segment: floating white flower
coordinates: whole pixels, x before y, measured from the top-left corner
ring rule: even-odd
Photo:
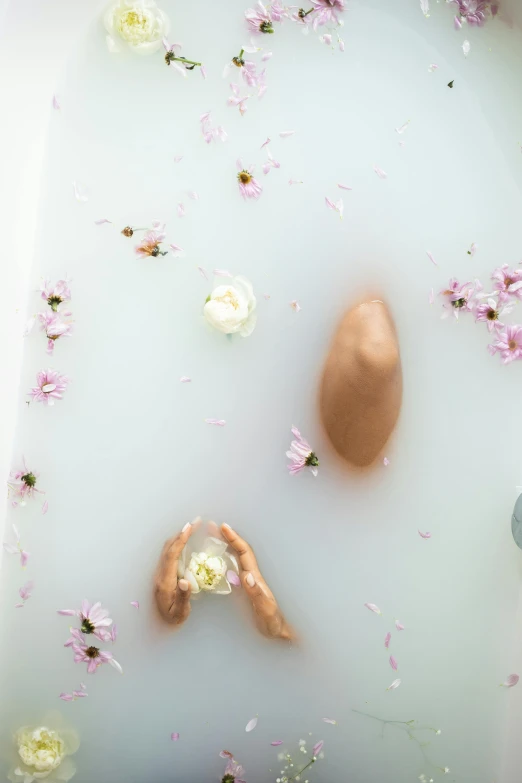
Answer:
[[[45,780],[49,783],[65,783],[73,777],[76,771],[74,763],[67,757],[76,752],[79,746],[79,740],[77,734],[63,725],[59,714],[55,713],[46,717],[44,725],[33,727],[21,727],[15,734],[14,738],[17,755],[16,760],[9,772],[8,779],[14,783],[32,783],[37,780]]]
[[[120,0],[109,7],[104,16],[104,22],[108,35],[106,41],[110,52],[120,52],[122,41],[133,51],[140,54],[150,54],[159,50],[162,45],[162,41],[168,34],[170,27],[170,21],[166,14],[157,7],[155,0]]]
[[[226,334],[238,333],[244,337],[249,336],[254,330],[257,318],[256,307],[256,300],[251,283],[245,278],[241,276],[231,278],[230,283],[218,285],[209,296],[204,307],[204,314],[208,322],[216,329]]]
[[[204,540],[202,551],[192,552],[189,557],[186,546],[178,562],[178,577],[186,579],[191,585],[192,593],[198,593],[202,591],[212,591],[218,594],[228,594],[232,591],[229,579],[230,572],[237,575],[239,570],[236,558],[228,552],[226,543],[214,537],[209,537]]]

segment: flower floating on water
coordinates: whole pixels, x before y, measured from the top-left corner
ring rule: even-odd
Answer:
[[[49,783],[65,783],[73,777],[76,771],[75,765],[69,757],[76,752],[79,746],[79,739],[75,731],[65,726],[59,714],[55,713],[45,717],[45,724],[37,727],[22,726],[16,733],[14,739],[16,754],[16,760],[8,773],[8,779],[14,783],[32,783],[36,780],[44,779]]]
[[[471,297],[473,292],[473,288],[470,282],[461,283],[455,278],[450,279],[447,289],[440,290],[440,295],[444,297],[445,301],[443,305],[445,312],[442,317],[445,318],[452,312],[457,320],[461,312],[471,311],[472,307],[471,302]]]
[[[114,53],[121,51],[120,43],[127,45],[132,51],[141,54],[152,54],[160,49],[163,38],[168,34],[170,27],[170,22],[166,14],[158,8],[154,0],[118,0],[120,1],[110,6],[106,12],[104,18],[105,27],[108,33],[107,40],[109,51]]]
[[[338,25],[342,23],[339,18],[339,14],[345,11],[345,0],[311,0],[313,8],[313,25],[314,29],[325,24],[333,23]]]
[[[499,319],[502,314],[507,314],[512,310],[512,306],[500,306],[493,298],[489,297],[485,303],[477,304],[475,308],[476,322],[485,322],[489,331],[502,329],[504,325]]]
[[[497,340],[492,344],[488,346],[488,350],[492,355],[499,352],[504,364],[507,364],[515,360],[522,358],[522,325],[513,325],[508,327],[498,333]]]
[[[51,285],[50,281],[44,280],[40,290],[42,299],[44,299],[54,312],[57,312],[59,305],[71,299],[71,292],[69,286],[69,282],[66,278],[65,280],[58,280],[54,286]]]
[[[46,405],[53,406],[55,399],[62,399],[63,393],[67,388],[69,381],[67,377],[60,374],[56,370],[49,369],[40,371],[37,375],[37,386],[32,388],[29,393],[32,397],[34,401],[41,402]]]
[[[86,642],[81,633],[77,633],[75,642],[71,646],[74,653],[74,663],[87,663],[87,672],[90,674],[96,673],[98,667],[104,664],[108,663],[122,674],[122,669],[120,665],[114,658],[111,652],[101,650],[97,647]]]
[[[194,70],[196,66],[202,67],[202,63],[190,60],[181,55],[176,55],[176,49],[181,49],[181,44],[171,44],[163,37],[163,45],[166,51],[165,57],[165,61],[168,66],[173,65],[173,67],[185,77],[187,76],[186,71]]]
[[[251,32],[255,34],[273,34],[274,32],[272,19],[270,13],[260,0],[258,1],[255,8],[251,8],[244,12],[247,24]]]
[[[63,320],[60,314],[55,312],[47,312],[45,313],[39,313],[37,317],[40,321],[41,325],[41,330],[46,332],[47,342],[47,353],[52,355],[54,350],[55,342],[61,337],[70,336],[73,328],[72,322]]]
[[[248,198],[254,199],[258,199],[262,192],[262,187],[253,176],[253,167],[249,170],[243,167],[242,160],[238,158],[237,163],[238,174],[237,175],[240,193],[245,200]]]
[[[24,458],[22,458],[22,469],[11,471],[8,483],[9,490],[12,491],[17,499],[12,501],[12,506],[25,506],[28,498],[30,499],[34,498],[35,493],[41,494],[45,494],[45,492],[36,488],[39,473],[30,470],[27,466]]]
[[[158,221],[153,221],[153,228],[147,232],[141,241],[135,248],[135,252],[141,257],[156,257],[160,255],[164,256],[168,254],[168,251],[162,251],[160,247],[161,243],[166,239],[165,225],[161,226]]]
[[[12,528],[15,535],[16,544],[3,543],[4,549],[8,554],[14,554],[20,556],[20,564],[22,568],[25,568],[30,555],[27,551],[25,551],[21,545],[19,532],[16,526],[12,524]]]
[[[226,334],[238,333],[244,337],[249,336],[253,331],[257,322],[256,301],[252,285],[247,279],[240,275],[231,279],[230,283],[218,285],[209,296],[203,310],[206,320],[216,329]]]
[[[233,571],[237,574],[239,570],[235,557],[228,552],[226,543],[214,537],[207,537],[203,543],[203,549],[199,552],[192,552],[189,558],[186,546],[178,562],[178,577],[186,579],[191,585],[193,594],[202,591],[225,595],[231,593],[231,586],[227,577],[227,571]]]
[[[458,6],[458,13],[460,16],[455,17],[456,24],[464,21],[473,26],[483,26],[490,15],[495,16],[498,11],[498,3],[493,0],[447,0],[447,2],[452,2]]]
[[[92,634],[102,641],[107,641],[111,638],[109,628],[113,625],[113,621],[109,616],[109,611],[103,608],[100,602],[92,604],[85,598],[79,610],[70,609],[58,610],[58,614],[66,616],[75,616],[79,618],[81,622],[81,633],[88,635]]]
[[[318,475],[319,460],[309,444],[301,435],[298,429],[294,426],[291,431],[295,438],[291,443],[290,450],[286,452],[286,456],[291,460],[290,464],[287,466],[291,475],[295,475],[308,467],[314,476]]]
[[[504,302],[512,296],[522,300],[522,269],[511,270],[507,264],[504,265],[494,270],[491,277],[495,284],[494,287],[499,293],[499,298]]]
[[[246,783],[243,778],[244,772],[245,772],[243,766],[239,764],[233,757],[228,757],[227,763],[220,783]]]

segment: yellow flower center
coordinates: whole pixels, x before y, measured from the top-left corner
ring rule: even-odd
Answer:
[[[243,184],[247,184],[251,182],[252,178],[252,177],[247,171],[243,170],[238,175],[239,181]]]

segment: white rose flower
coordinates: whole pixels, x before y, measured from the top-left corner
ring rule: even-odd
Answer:
[[[204,314],[208,322],[216,329],[226,334],[238,333],[244,337],[249,336],[254,330],[257,318],[256,307],[256,300],[251,283],[244,277],[238,276],[231,279],[230,283],[218,285],[211,293],[204,307]]]
[[[141,54],[150,54],[159,50],[162,44],[162,40],[167,36],[170,28],[170,21],[166,14],[157,7],[155,0],[120,0],[109,7],[104,16],[104,24],[108,33],[107,40],[108,47],[111,52],[121,52],[119,42],[124,41],[132,51]]]
[[[239,570],[236,558],[227,551],[227,543],[211,536],[204,540],[202,552],[192,552],[189,559],[186,546],[178,562],[178,578],[185,578],[191,585],[192,593],[196,594],[202,591],[212,591],[218,594],[228,594],[232,591],[228,576],[231,571],[237,575]]]
[[[79,745],[78,737],[74,731],[64,727],[59,714],[52,714],[47,717],[45,725],[34,727],[22,727],[15,733],[16,761],[8,775],[9,780],[15,783],[31,783],[38,780],[46,780],[46,783],[64,783],[72,778],[76,771],[74,763],[66,757],[76,752]]]

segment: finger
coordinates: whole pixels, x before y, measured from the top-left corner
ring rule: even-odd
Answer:
[[[166,591],[174,592],[177,585],[177,567],[179,558],[190,537],[193,533],[194,525],[187,523],[183,528],[181,532],[167,542],[164,547],[160,565],[160,570],[159,579],[162,583],[162,588]]]
[[[255,610],[262,613],[267,612],[273,607],[277,607],[277,603],[272,593],[259,573],[256,574],[250,570],[241,575],[243,586],[246,593],[253,603]]]
[[[174,596],[174,600],[170,608],[169,613],[172,622],[178,625],[182,623],[186,620],[190,613],[191,584],[185,579],[180,579],[177,586]]]
[[[257,575],[260,575],[258,565],[253,551],[247,542],[243,539],[227,524],[222,524],[221,530],[226,540],[234,549],[237,552],[242,569],[247,572],[253,572]]]
[[[212,537],[218,538],[220,539],[222,538],[221,533],[217,524],[213,521],[209,521],[208,526],[208,534]]]

